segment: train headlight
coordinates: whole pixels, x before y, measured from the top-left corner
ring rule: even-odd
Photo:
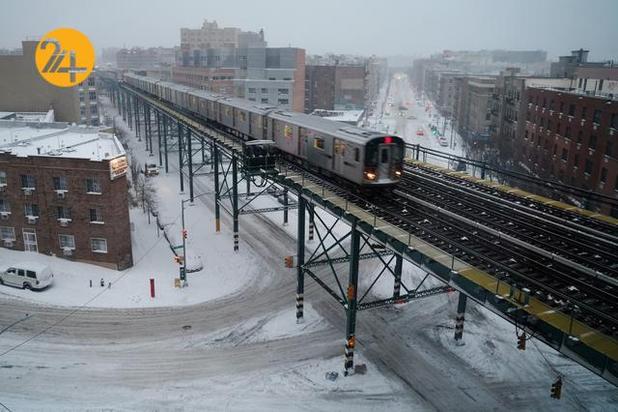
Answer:
[[[365,178],[368,180],[375,180],[377,176],[376,176],[375,172],[366,170],[364,173]]]
[[[400,170],[396,170],[395,173],[396,176],[399,177],[401,176],[402,172]]]

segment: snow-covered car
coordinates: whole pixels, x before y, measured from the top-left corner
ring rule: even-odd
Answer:
[[[48,266],[35,262],[22,262],[9,267],[4,271],[0,271],[0,284],[8,285],[26,289],[42,289],[50,285],[53,280],[53,274]]]
[[[448,146],[448,142],[446,138],[444,136],[440,136],[438,140],[439,140],[439,144],[444,147]]]
[[[424,136],[424,130],[422,128],[418,128],[420,129],[417,129],[416,134],[418,136]]]
[[[145,172],[144,172],[146,176],[154,176],[159,174],[159,167],[155,164],[146,164],[145,168]]]

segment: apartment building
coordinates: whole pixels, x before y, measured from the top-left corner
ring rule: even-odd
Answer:
[[[71,126],[66,123],[36,123],[0,120],[0,247],[43,253],[82,262],[95,264],[119,270],[125,269],[133,265],[130,230],[126,173],[127,159],[122,145],[113,134],[100,132],[96,127]]]

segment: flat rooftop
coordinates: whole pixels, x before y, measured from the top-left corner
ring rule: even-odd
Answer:
[[[7,120],[0,120],[0,153],[10,153],[19,157],[37,156],[42,157],[58,157],[101,161],[125,154],[124,148],[113,134],[101,131],[99,127],[72,126],[67,123],[54,122],[50,123],[41,123]]]

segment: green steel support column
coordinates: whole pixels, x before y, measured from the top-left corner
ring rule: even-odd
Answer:
[[[188,165],[189,185],[190,201],[193,202],[194,200],[194,196],[193,173],[193,162],[192,141],[191,130],[187,127],[186,133],[187,149]]]
[[[236,155],[232,155],[232,189],[233,225],[234,247],[234,251],[238,251],[239,247],[238,220],[239,216],[238,205],[238,170],[237,159]]]
[[[203,137],[201,140],[200,138],[201,145],[201,149],[202,165],[206,163],[205,156],[205,143]]]
[[[216,232],[220,232],[220,214],[219,197],[220,193],[219,178],[219,151],[217,146],[214,142],[212,145],[213,149],[214,174],[215,198],[215,222]]]
[[[395,279],[394,280],[394,288],[393,297],[396,299],[400,297],[401,280],[402,270],[403,257],[401,255],[397,255],[396,260],[394,274]]]
[[[128,125],[131,130],[134,130],[133,120],[132,117],[132,113],[131,100],[126,91],[125,93],[125,97],[127,116],[127,121]]]
[[[304,318],[304,261],[305,243],[304,239],[305,235],[305,209],[306,201],[300,194],[298,197],[298,211],[297,256],[297,282],[296,305],[296,323],[302,323]]]
[[[346,332],[344,374],[346,376],[354,373],[354,364],[353,360],[355,344],[355,332],[357,308],[357,294],[360,246],[360,233],[357,228],[357,222],[353,221],[351,229],[350,264],[349,267],[349,279],[347,293],[346,316]]]
[[[183,174],[182,143],[182,135],[183,133],[182,126],[179,121],[178,123],[177,121],[178,140],[179,166],[179,171],[180,185],[181,193],[184,192],[184,182]]]
[[[135,127],[137,136],[140,143],[142,139],[141,140],[142,133],[140,125],[140,109],[139,100],[135,97],[134,97],[135,123]]]
[[[288,223],[288,192],[287,188],[283,188],[283,203],[284,207],[283,214],[283,225],[287,225]]]
[[[150,135],[150,110],[149,106],[145,103],[143,104],[144,116],[144,132],[146,151],[150,150],[149,149]]]
[[[455,332],[455,339],[458,343],[462,340],[465,316],[465,312],[467,300],[467,296],[460,292],[459,295],[458,307],[458,311],[456,319]]]
[[[150,154],[148,155],[152,156],[154,155],[153,150],[153,145],[152,126],[152,119],[153,121],[151,114],[151,108],[152,107],[148,106],[148,135]]]
[[[161,135],[161,123],[160,114],[158,110],[155,111],[157,126],[158,147],[159,161],[159,166],[162,166],[163,161],[162,158],[162,150],[161,146],[162,142]]]
[[[247,196],[250,196],[251,194],[251,184],[250,186],[251,181],[248,171],[245,175],[246,183],[246,190]]]
[[[165,114],[163,117],[163,133],[164,147],[165,167],[165,172],[167,173],[169,172],[168,157],[168,143],[167,136],[168,130],[167,117]]]

